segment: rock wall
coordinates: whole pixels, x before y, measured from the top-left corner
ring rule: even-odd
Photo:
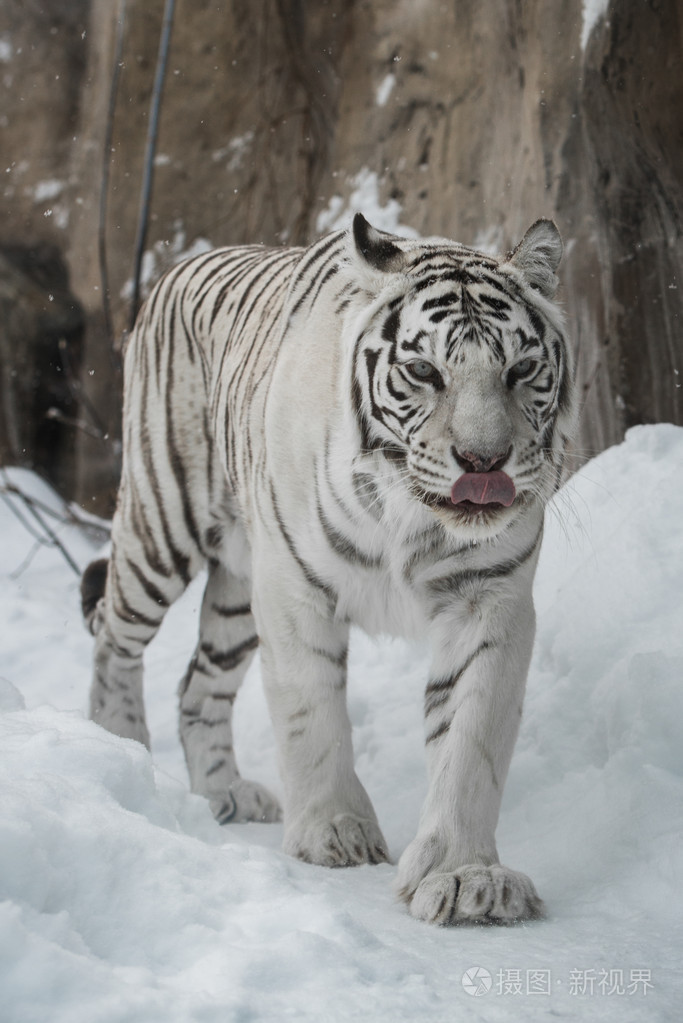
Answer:
[[[386,227],[408,225],[421,233],[448,235],[469,244],[507,250],[539,215],[554,217],[566,241],[562,294],[577,350],[584,409],[576,452],[589,455],[618,440],[630,424],[665,420],[682,423],[681,373],[683,84],[680,68],[683,13],[676,0],[602,0],[584,7],[582,0],[452,0],[177,0],[163,98],[144,266],[145,285],[192,246],[246,242],[302,243],[340,222],[352,208],[361,208]],[[72,291],[85,317],[82,381],[102,420],[99,439],[80,429],[69,489],[88,507],[106,510],[115,486],[119,448],[119,378],[104,314],[100,251],[105,253],[115,339],[126,329],[148,119],[164,0],[127,0],[107,166],[106,217],[101,216],[105,140],[121,5],[108,0],[7,0],[0,9],[1,131],[5,175],[2,210],[6,244],[56,245],[68,263]]]
[[[68,287],[66,266],[59,250],[47,245],[32,247],[0,246],[0,466],[22,464],[41,467],[59,489],[66,493],[73,489],[76,459],[77,429],[89,425],[79,421],[82,401],[81,384],[81,363],[84,322],[83,311]]]

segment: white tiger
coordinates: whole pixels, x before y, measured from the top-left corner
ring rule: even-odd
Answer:
[[[400,857],[396,889],[415,917],[443,925],[471,921],[509,922],[541,916],[544,907],[528,877],[499,864],[494,828],[519,723],[535,625],[532,590],[546,502],[558,486],[575,410],[571,361],[554,295],[562,245],[555,225],[544,219],[534,224],[510,257],[497,259],[443,239],[408,241],[377,231],[358,213],[352,231],[335,233],[306,249],[249,247],[220,249],[179,264],[158,284],[138,319],[125,359],[124,455],[111,558],[87,568],[82,587],[84,614],[97,638],[90,714],[107,729],[149,744],[142,697],[142,655],[168,608],[202,566],[209,564],[197,649],[180,687],[180,729],[193,791],[207,796],[219,822],[278,819],[279,804],[260,784],[240,778],[233,753],[231,718],[234,697],[258,643],[284,789],[284,850],[305,861],[332,866],[385,862],[389,854],[372,805],[355,772],[345,693],[349,626],[431,640],[432,659],[424,706],[429,788],[416,836]]]

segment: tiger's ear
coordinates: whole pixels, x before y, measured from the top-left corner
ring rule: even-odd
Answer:
[[[372,269],[384,273],[393,273],[402,271],[406,264],[405,252],[395,243],[396,239],[393,235],[380,231],[372,226],[361,213],[356,213],[353,220],[353,238],[356,252],[362,261]]]
[[[545,298],[552,299],[556,291],[558,282],[555,273],[560,263],[563,251],[563,244],[558,229],[552,221],[545,219],[540,219],[529,228],[522,240],[505,261],[515,267],[524,277],[532,288],[539,291]]]

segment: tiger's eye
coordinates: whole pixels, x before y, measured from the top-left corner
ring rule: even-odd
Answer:
[[[423,380],[428,380],[438,374],[434,367],[426,361],[422,360],[414,360],[406,364],[407,368],[412,375],[418,379]]]
[[[508,370],[506,380],[508,386],[510,387],[530,376],[538,365],[534,359],[528,358],[517,363]]]

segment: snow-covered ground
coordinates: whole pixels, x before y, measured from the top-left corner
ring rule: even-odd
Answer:
[[[531,874],[550,911],[547,921],[506,929],[471,927],[441,930],[413,921],[391,895],[392,865],[331,871],[298,863],[279,852],[281,826],[248,824],[218,828],[202,799],[189,795],[175,724],[175,687],[193,646],[201,581],[173,608],[148,658],[147,695],[154,754],[105,732],[85,719],[91,642],[80,621],[77,578],[57,551],[40,548],[22,569],[33,541],[0,501],[0,1017],[4,1023],[222,1023],[275,1020],[330,1021],[578,1020],[669,1021],[680,1019],[683,850],[683,428],[659,426],[634,429],[624,443],[588,463],[557,498],[551,511],[536,587],[539,627],[522,729],[510,773],[498,835],[502,860]],[[420,711],[427,652],[396,641],[371,641],[357,634],[350,663],[350,705],[358,764],[395,858],[413,834],[425,785]],[[256,662],[236,706],[236,744],[243,772],[279,790],[269,725]],[[87,540],[71,526],[59,534],[81,566],[94,554]],[[13,474],[49,502],[55,499],[28,474]]]

